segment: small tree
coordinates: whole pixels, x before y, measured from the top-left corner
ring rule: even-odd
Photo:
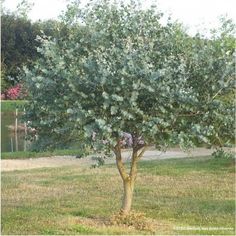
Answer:
[[[39,136],[38,142],[47,147],[57,147],[73,141],[81,140],[86,144],[92,144],[96,152],[106,153],[111,151],[115,152],[116,162],[124,187],[124,196],[121,209],[124,214],[129,214],[131,207],[134,185],[137,174],[137,164],[149,144],[154,144],[158,147],[165,147],[171,144],[178,144],[182,147],[190,147],[200,143],[206,143],[210,145],[230,141],[233,135],[233,113],[232,102],[227,103],[219,98],[233,90],[233,48],[220,47],[223,54],[220,58],[214,45],[217,39],[207,40],[200,37],[192,38],[185,33],[180,25],[168,22],[165,27],[160,24],[161,14],[156,12],[154,8],[143,10],[135,4],[112,4],[108,1],[102,1],[80,10],[77,5],[69,7],[67,12],[63,18],[64,23],[70,27],[68,38],[49,39],[45,37],[40,38],[42,47],[37,50],[43,55],[37,62],[33,70],[25,70],[25,76],[31,98],[27,106],[26,119],[31,121],[30,126],[36,129]],[[132,151],[130,170],[128,171],[122,159],[122,150],[125,137],[124,132],[131,134],[129,138]]]

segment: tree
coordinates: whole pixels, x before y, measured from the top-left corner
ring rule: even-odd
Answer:
[[[11,13],[2,15],[1,20],[1,27],[2,31],[1,40],[2,44],[1,45],[1,63],[5,68],[5,75],[7,81],[14,80],[18,81],[16,78],[19,74],[19,68],[22,68],[22,65],[27,64],[29,65],[29,63],[36,59],[37,55],[36,47],[38,47],[39,43],[35,41],[36,37],[40,32],[40,29],[33,24],[28,20],[24,18],[20,18]]]
[[[28,14],[32,9],[32,8],[34,5],[35,4],[26,0],[20,0],[22,1],[17,4],[17,8],[15,14],[17,16],[20,18],[28,19]]]
[[[161,13],[156,12],[154,8],[143,10],[132,1],[128,4],[122,3],[114,4],[109,1],[89,4],[86,8],[80,8],[76,5],[70,5],[63,19],[64,23],[71,29],[67,38],[50,39],[46,36],[41,38],[41,46],[38,50],[41,56],[32,70],[25,69],[25,80],[30,92],[31,99],[27,106],[25,119],[30,121],[30,126],[36,129],[39,136],[38,142],[42,147],[55,148],[76,140],[82,140],[85,144],[92,145],[95,151],[102,156],[112,151],[115,155],[118,169],[123,182],[124,190],[124,196],[121,211],[125,214],[130,213],[135,180],[137,176],[137,164],[148,145],[154,144],[159,148],[177,144],[184,148],[191,147],[198,143],[217,144],[218,137],[227,142],[233,137],[233,110],[232,103],[226,103],[218,100],[218,96],[228,93],[233,90],[234,85],[230,79],[234,74],[233,47],[220,59],[218,54],[214,54],[215,40],[206,40],[198,37],[193,39],[185,33],[179,24],[168,22],[165,27],[160,24]],[[132,155],[129,172],[124,164],[121,151],[128,139],[132,149]],[[217,122],[224,117],[224,122],[219,128]],[[214,70],[213,65],[218,66],[221,59],[220,69]],[[228,49],[223,45],[221,49],[224,53]]]
[[[55,37],[59,37],[61,33],[66,35],[66,30],[59,21],[52,20],[32,22],[27,16],[27,15],[33,5],[24,0],[18,4],[16,12],[10,12],[5,9],[2,9],[1,16],[1,68],[5,71],[2,74],[2,80],[4,85],[5,85],[3,89],[11,86],[18,83],[18,77],[23,66],[26,65],[29,67],[40,55],[37,52],[36,48],[40,46],[40,44],[36,39],[38,34],[40,37],[44,34],[48,36]],[[59,28],[62,29],[60,33],[58,30]],[[6,90],[2,90],[3,92]]]

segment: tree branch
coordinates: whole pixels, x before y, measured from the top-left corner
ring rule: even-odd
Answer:
[[[143,150],[138,154],[137,159],[140,160],[147,148],[147,146],[146,144],[143,148]]]
[[[124,181],[129,178],[129,176],[126,172],[126,171],[123,161],[122,163],[121,149],[120,144],[120,140],[118,140],[116,145],[113,149],[114,152],[116,157],[116,161],[117,167],[121,176]]]
[[[180,116],[184,117],[195,116],[199,115],[203,115],[205,113],[201,112],[198,111],[194,113],[184,114],[178,114],[177,117],[181,117]]]
[[[143,155],[146,150],[147,146],[146,144],[144,147],[143,145],[143,149],[138,155],[138,150],[137,152],[135,148],[133,148],[132,158],[131,165],[130,173],[129,175],[131,179],[131,182],[135,180],[137,175],[137,163]],[[138,149],[139,150],[142,148]]]
[[[220,92],[225,88],[223,87],[219,90],[218,90],[216,94],[212,97],[210,102],[212,102],[215,98],[216,97],[218,96]],[[231,77],[225,82],[227,83],[233,79],[233,77]]]
[[[134,147],[133,150],[131,164],[130,171],[129,175],[132,183],[136,178],[137,174],[137,167],[138,155],[137,151],[135,151]]]

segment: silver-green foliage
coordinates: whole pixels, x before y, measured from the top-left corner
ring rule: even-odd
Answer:
[[[156,12],[155,7],[144,11],[132,1],[129,5],[121,2],[115,4],[110,1],[100,1],[96,3],[91,3],[85,8],[79,8],[76,4],[70,6],[62,19],[70,29],[69,37],[53,39],[43,37],[38,39],[42,42],[42,47],[38,49],[42,56],[31,70],[25,70],[25,80],[32,100],[28,103],[26,119],[30,121],[30,126],[36,129],[39,135],[39,140],[43,140],[43,146],[54,146],[80,140],[86,143],[92,142],[97,150],[106,147],[110,148],[115,145],[122,132],[127,132],[136,137],[141,137],[148,144],[155,144],[159,146],[166,146],[170,144],[178,144],[182,147],[186,147],[201,143],[224,145],[232,140],[234,119],[232,96],[234,87],[234,36],[227,31],[210,39],[205,39],[198,35],[191,37],[187,35],[179,24],[169,22],[164,26],[160,24],[161,14]],[[95,142],[91,138],[96,131]]]

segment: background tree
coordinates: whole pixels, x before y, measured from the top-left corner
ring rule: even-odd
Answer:
[[[31,22],[27,15],[33,5],[24,0],[18,6],[16,12],[10,12],[5,9],[1,11],[1,67],[3,71],[1,80],[3,85],[2,90],[3,91],[19,82],[18,79],[20,72],[24,65],[30,67],[35,60],[41,55],[37,53],[37,48],[41,45],[36,39],[38,35],[46,35],[51,37],[55,37],[59,38],[61,33],[66,35],[66,29],[62,27],[60,22],[55,20],[39,21],[35,22]]]
[[[218,96],[232,92],[234,85],[232,79],[234,72],[233,48],[221,45],[222,54],[215,53],[216,39],[209,40],[198,37],[192,38],[183,31],[181,25],[169,22],[164,26],[160,24],[161,14],[155,11],[154,7],[144,11],[132,1],[128,4],[121,2],[112,5],[111,1],[101,1],[97,3],[91,3],[85,8],[80,8],[77,4],[69,6],[68,10],[62,20],[70,29],[66,39],[61,38],[52,40],[45,36],[41,38],[41,46],[38,50],[41,56],[32,70],[25,69],[25,77],[31,99],[27,106],[27,113],[25,117],[30,122],[30,126],[36,129],[39,136],[38,142],[44,147],[53,148],[75,141],[81,140],[85,144],[92,145],[95,151],[102,155],[113,151],[124,188],[124,196],[121,210],[123,214],[129,214],[131,207],[134,185],[137,174],[137,164],[148,145],[153,144],[160,148],[165,148],[169,145],[179,145],[183,148],[192,147],[198,143],[217,144],[217,140],[231,141],[233,134],[233,108],[232,103],[219,102]],[[129,171],[124,164],[121,151],[127,141],[132,148],[132,154]],[[218,126],[223,116],[225,122]],[[224,41],[225,36],[219,40]]]
[[[17,4],[17,9],[16,7],[15,15],[20,18],[28,19],[28,15],[34,5],[34,3],[30,2],[27,0],[23,0]]]
[[[1,53],[2,57],[1,58],[1,64],[5,66],[5,70],[6,70],[5,74],[8,80],[12,79],[17,81],[16,78],[19,74],[19,68],[23,65],[27,63],[31,62],[36,59],[37,55],[36,47],[39,46],[39,43],[35,41],[36,37],[40,32],[40,28],[37,27],[28,20],[24,18],[19,18],[12,14],[8,14],[6,15],[2,15],[1,22],[1,28],[2,32],[1,37],[2,37],[1,42],[2,42]]]

